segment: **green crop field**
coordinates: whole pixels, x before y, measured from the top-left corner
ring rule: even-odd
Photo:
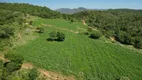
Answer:
[[[40,26],[43,24],[46,26],[42,26],[45,30],[43,34],[34,33],[39,36],[38,38],[32,41],[30,41],[26,44],[19,47],[16,47],[14,50],[10,51],[15,53],[20,54],[24,57],[27,62],[30,62],[37,66],[41,68],[44,68],[51,71],[60,72],[64,74],[77,76],[76,77],[76,79],[91,80],[115,80],[119,77],[127,77],[131,80],[141,80],[142,78],[142,54],[120,46],[113,43],[107,43],[101,40],[96,40],[88,38],[86,35],[80,34],[76,34],[72,32],[68,31],[71,30],[75,31],[87,29],[88,28],[81,23],[82,22],[71,23],[71,22],[60,19],[40,19],[42,18],[35,20],[33,25],[36,26]],[[53,31],[60,31],[66,34],[66,37],[65,41],[61,42],[54,42],[56,41],[51,42],[46,40],[49,36],[48,34]],[[49,25],[53,26],[51,27],[47,26]],[[67,29],[68,30],[63,30],[63,29]]]

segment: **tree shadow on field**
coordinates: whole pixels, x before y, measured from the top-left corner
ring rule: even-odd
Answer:
[[[49,38],[45,40],[52,42],[54,41],[59,42],[63,42],[65,40],[61,40]]]

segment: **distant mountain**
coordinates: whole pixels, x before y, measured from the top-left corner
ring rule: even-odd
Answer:
[[[64,8],[56,9],[55,11],[62,13],[68,14],[72,14],[77,13],[82,11],[95,10],[99,10],[103,11],[104,10],[108,10],[106,9],[89,9],[82,7],[78,7],[80,8],[69,9],[71,8]]]
[[[70,14],[71,14],[83,11],[90,10],[83,7],[78,7],[80,8],[69,9],[71,8],[62,8],[54,10],[57,11],[61,13]]]

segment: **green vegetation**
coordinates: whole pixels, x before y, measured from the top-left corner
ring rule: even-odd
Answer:
[[[135,42],[135,40],[139,37],[140,38],[138,42],[142,39],[142,11],[140,10],[119,9],[113,10],[109,9],[111,10],[101,11],[86,11],[78,13],[73,14],[72,17],[82,20],[82,19],[85,20],[89,27],[90,25],[92,28],[96,28],[102,32],[106,37],[115,37],[117,41],[121,42],[121,43],[129,45],[139,45],[136,40]],[[135,48],[139,48],[141,47],[137,47]]]
[[[14,4],[10,3],[0,3],[0,9],[9,10],[15,12],[16,11],[28,14],[35,16],[38,16],[44,18],[57,18],[61,16],[60,13],[53,11],[46,7],[36,6],[32,6],[34,5],[27,4],[13,3]]]
[[[34,69],[30,70],[29,74],[29,78],[31,79],[28,80],[36,80],[38,76],[38,74],[37,69],[33,68]]]
[[[0,61],[0,80],[11,80],[11,78],[12,74],[20,69],[24,59],[23,58],[23,57],[17,54],[5,54],[5,56],[7,60],[8,61]],[[13,77],[14,77],[14,76],[13,75]]]
[[[91,33],[89,37],[95,39],[99,39],[102,35],[102,33],[98,31],[95,31],[91,32]]]
[[[4,49],[10,47],[13,45],[12,42],[12,38],[15,38],[16,34],[22,30],[25,29],[25,24],[24,26],[25,20],[24,16],[25,17],[27,16],[19,12],[14,12],[6,10],[4,10],[2,9],[0,13],[1,18],[0,19],[0,51],[6,50]]]
[[[0,3],[0,37],[0,52],[7,53],[4,54],[6,61],[0,61],[0,80],[36,80],[39,74],[35,68],[29,71],[24,70],[20,70],[25,58],[25,62],[30,62],[36,66],[51,71],[62,73],[68,75],[73,75],[77,78],[75,79],[92,80],[142,80],[142,55],[140,51],[134,50],[121,46],[116,43],[113,43],[104,37],[110,38],[113,37],[118,41],[124,44],[131,45],[137,48],[142,49],[142,14],[141,10],[117,10],[95,11],[86,11],[78,13],[71,15],[61,14],[57,12],[51,10],[46,7],[35,6],[27,4],[9,3]],[[25,37],[20,37],[24,34],[30,37],[27,38],[32,38],[33,36],[37,36],[37,38],[31,41],[27,42]],[[18,46],[15,44],[21,44],[21,42],[25,43],[24,45]],[[82,24],[81,19],[85,24],[85,20],[87,25]],[[34,35],[29,35],[31,31]],[[50,39],[54,41],[46,41]],[[18,43],[18,40],[22,41]],[[90,39],[90,37],[94,39]],[[47,18],[49,19],[42,19]],[[61,41],[63,42],[56,42]]]
[[[30,42],[27,44],[20,47],[18,47],[13,50],[15,53],[23,55],[24,58],[25,56],[26,61],[31,62],[37,66],[49,70],[59,72],[70,75],[72,74],[76,76],[79,79],[83,78],[84,80],[88,79],[93,80],[95,79],[100,80],[104,79],[105,80],[114,80],[122,76],[127,77],[133,80],[140,80],[142,75],[141,76],[142,64],[142,59],[141,61],[142,55],[139,53],[131,50],[124,47],[122,47],[116,44],[104,42],[105,41],[89,39],[87,36],[73,33],[69,31],[57,29],[59,28],[63,28],[70,29],[70,27],[64,27],[64,23],[70,26],[74,26],[74,23],[70,23],[63,20],[57,19],[42,19],[37,19],[33,24],[37,26],[39,26],[44,23],[46,23],[52,25],[52,27],[46,26],[43,27],[45,31],[44,32],[43,34],[38,34],[39,38],[35,40]],[[53,32],[54,31],[64,32],[66,35],[66,39],[65,41],[61,43],[55,42],[48,42],[45,40],[47,37],[49,33]],[[60,22],[59,27],[53,27],[59,22]],[[83,27],[85,26],[81,26],[79,27]]]
[[[61,32],[54,32],[54,31],[50,33],[49,34],[50,37],[46,40],[51,41],[64,41],[65,37],[65,34]]]
[[[45,30],[41,27],[37,27],[36,30],[36,32],[41,33],[45,32],[43,31]]]

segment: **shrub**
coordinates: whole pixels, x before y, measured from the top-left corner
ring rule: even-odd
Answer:
[[[3,61],[0,60],[0,68],[4,67],[3,66]]]
[[[38,33],[44,33],[44,29],[41,27],[37,27],[36,30]]]
[[[39,76],[38,75],[37,69],[33,68],[35,69],[30,70],[29,75],[30,80],[37,80],[35,79]]]
[[[140,49],[142,49],[142,40],[138,40],[140,41],[136,41],[134,47]]]
[[[73,18],[72,20],[71,18],[71,22],[74,22]]]
[[[95,39],[99,39],[102,35],[102,33],[98,31],[93,31],[90,35],[89,37]]]
[[[5,53],[5,58],[11,61],[5,63],[4,66],[8,71],[9,72],[11,73],[12,72],[20,69],[24,59],[21,55],[11,53],[7,53],[6,55]]]
[[[33,23],[33,21],[29,21],[29,24],[32,25]]]
[[[2,69],[2,74],[1,79],[4,80],[9,80],[7,78],[11,73],[5,68]]]
[[[116,38],[116,40],[124,44],[130,45],[134,44],[134,40],[133,39],[130,35],[126,33],[121,31],[122,32],[117,33]]]
[[[61,32],[56,32],[52,31],[54,32],[49,33],[49,38],[46,40],[51,41],[64,41],[65,37],[65,34]]]
[[[84,32],[85,35],[89,35],[89,32]]]
[[[87,30],[88,32],[92,32],[94,30],[92,28],[88,28]]]
[[[53,40],[53,41],[57,39],[57,32],[53,31],[54,32],[49,33],[49,37],[51,37],[49,39]]]
[[[20,55],[12,53],[7,53],[6,55],[5,53],[5,58],[11,61],[11,62],[15,62],[21,64],[23,63],[24,58]]]
[[[14,35],[14,28],[10,27],[7,25],[3,26],[0,26],[0,38],[9,38],[9,37]]]
[[[65,34],[61,32],[57,32],[57,41],[64,41],[65,38]]]
[[[6,69],[10,72],[16,71],[20,69],[21,68],[21,64],[14,62],[8,62],[5,67],[6,67]]]

